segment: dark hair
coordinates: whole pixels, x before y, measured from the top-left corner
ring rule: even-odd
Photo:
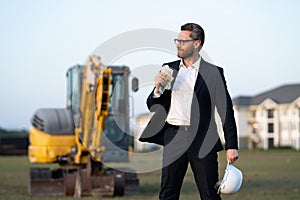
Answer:
[[[205,34],[203,29],[200,25],[193,23],[187,23],[181,26],[181,31],[186,31],[184,30],[191,31],[190,37],[195,40],[201,40],[201,46],[203,46],[205,38]]]

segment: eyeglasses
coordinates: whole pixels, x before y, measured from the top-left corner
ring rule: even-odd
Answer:
[[[192,40],[184,40],[174,39],[174,41],[176,45],[180,44],[181,45],[185,45],[183,44],[187,42],[196,41],[194,39]]]

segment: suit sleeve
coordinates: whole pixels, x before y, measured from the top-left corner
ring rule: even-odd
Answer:
[[[155,86],[154,88],[150,94],[149,95],[146,102],[147,104],[147,106],[150,112],[155,112],[157,108],[158,107],[154,105],[165,105],[166,103],[166,97],[167,95],[165,94],[170,92],[166,91],[162,94],[161,93],[160,97],[154,97]],[[166,64],[165,62],[162,66],[166,65]]]
[[[153,106],[153,105],[158,104],[160,104],[160,98],[162,97],[154,97],[154,93],[155,87],[149,95],[146,102],[147,104],[147,106],[150,112],[154,112],[156,110],[152,110],[154,109]]]
[[[219,73],[220,71],[220,76],[216,82],[216,107],[221,119],[222,123],[225,141],[225,149],[238,149],[238,140],[236,124],[235,120],[234,115],[232,100],[230,96],[227,88],[226,81],[224,76],[223,69],[218,67]]]

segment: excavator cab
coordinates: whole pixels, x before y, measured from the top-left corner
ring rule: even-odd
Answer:
[[[105,147],[105,151],[102,152],[101,157],[102,162],[129,162],[129,155],[133,146],[133,138],[128,134],[130,130],[129,125],[130,116],[129,99],[129,85],[130,69],[126,66],[108,66],[112,70],[110,80],[110,94],[108,106],[108,115],[105,117],[103,133],[101,145]],[[82,70],[80,65],[76,65],[68,70],[67,75],[67,109],[72,110],[75,126],[79,127],[81,114],[80,109],[80,102],[79,102],[82,83],[83,78],[79,77],[83,75]],[[133,82],[138,79],[133,78]]]

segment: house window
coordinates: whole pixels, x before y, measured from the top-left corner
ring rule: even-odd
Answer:
[[[268,138],[268,148],[274,148],[274,138]]]
[[[252,111],[252,117],[255,118],[256,116],[256,111],[254,111],[256,110]],[[299,110],[299,112],[300,112],[300,111]]]
[[[274,133],[274,124],[272,123],[268,123],[268,133]]]
[[[267,113],[268,118],[274,118],[274,109],[269,109],[268,108]]]
[[[257,128],[253,127],[252,128],[252,133],[255,134],[257,133]]]

